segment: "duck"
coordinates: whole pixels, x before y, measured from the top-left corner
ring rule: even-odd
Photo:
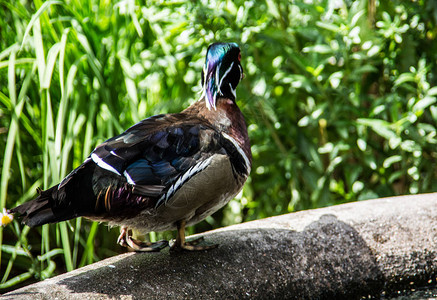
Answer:
[[[132,126],[122,133],[107,140],[95,148],[84,162],[70,173],[58,184],[46,190],[39,189],[37,198],[7,211],[5,215],[18,217],[26,225],[34,227],[81,217],[113,226],[120,226],[120,235],[117,241],[120,245],[144,252],[159,251],[169,245],[171,250],[184,250],[191,251],[215,248],[216,244],[202,245],[203,237],[192,241],[185,240],[185,228],[203,220],[225,205],[241,191],[251,171],[252,159],[250,143],[245,119],[236,102],[236,88],[244,76],[241,60],[241,51],[237,43],[215,42],[207,48],[205,63],[201,73],[202,93],[200,99],[179,113],[162,114],[149,117]],[[143,233],[176,230],[176,238],[171,244],[164,240],[152,243],[138,240],[132,237],[132,229]]]

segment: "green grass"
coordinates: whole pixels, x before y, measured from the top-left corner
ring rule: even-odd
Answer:
[[[47,188],[57,183],[86,158],[95,146],[144,118],[158,113],[177,112],[198,99],[200,88],[200,73],[208,44],[217,40],[238,42],[242,49],[245,78],[237,90],[239,104],[248,122],[254,160],[253,171],[242,193],[225,208],[188,231],[192,233],[240,222],[305,209],[379,197],[437,191],[437,130],[437,79],[436,6],[431,2],[398,0],[385,3],[368,0],[338,2],[326,0],[302,1],[212,1],[203,3],[178,1],[155,2],[151,1],[13,1],[0,0],[0,209],[12,207],[36,197],[36,187]],[[82,219],[31,229],[16,222],[0,230],[1,261],[0,289],[4,291],[61,273],[125,251],[115,243],[119,231]],[[146,237],[152,240],[171,237],[171,233],[152,233]]]

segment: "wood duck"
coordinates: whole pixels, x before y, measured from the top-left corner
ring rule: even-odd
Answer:
[[[199,100],[180,113],[156,115],[137,123],[121,134],[109,139],[95,148],[88,158],[58,184],[44,191],[40,190],[37,198],[12,209],[8,212],[20,215],[24,224],[32,227],[50,223],[54,223],[82,216],[92,220],[108,222],[110,226],[121,226],[121,233],[118,239],[119,244],[130,247],[137,251],[158,251],[170,244],[166,240],[153,243],[141,242],[131,237],[130,228],[143,232],[172,230],[177,229],[177,237],[170,249],[197,250],[212,248],[217,245],[200,246],[198,240],[191,242],[185,241],[185,227],[196,224],[222,207],[240,192],[251,170],[251,149],[244,117],[236,103],[236,88],[243,76],[240,48],[234,43],[214,43],[208,47],[205,64],[202,73],[202,95]]]

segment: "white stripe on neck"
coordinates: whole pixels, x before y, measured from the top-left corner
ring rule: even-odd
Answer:
[[[251,169],[250,163],[248,158],[247,156],[236,140],[227,134],[223,132],[222,133],[223,137],[224,137],[231,142],[235,146],[237,150],[243,158],[245,162],[246,166],[246,167],[248,171],[247,175],[250,173]]]
[[[231,70],[233,66],[234,62],[232,62],[230,66],[226,71],[220,81],[219,86],[219,90],[221,95],[223,95],[221,90],[221,86],[224,79],[228,74]]]

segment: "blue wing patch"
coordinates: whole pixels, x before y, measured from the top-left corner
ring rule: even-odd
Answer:
[[[124,172],[124,175],[127,179],[129,184],[161,184],[161,181],[159,177],[155,176],[152,167],[149,162],[145,159],[140,159],[128,166]]]

